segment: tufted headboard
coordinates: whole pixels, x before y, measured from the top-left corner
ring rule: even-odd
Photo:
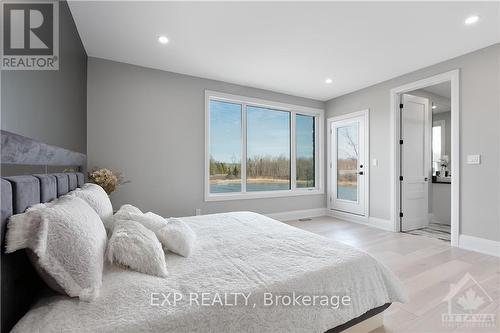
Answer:
[[[84,184],[85,180],[86,155],[35,141],[10,132],[1,131],[1,164],[20,165],[70,166],[76,167],[78,172],[10,176],[1,178],[1,288],[1,332],[8,332],[15,324],[28,310],[35,300],[39,292],[44,288],[44,284],[38,276],[24,251],[19,251],[9,254],[5,254],[5,236],[8,219],[12,215],[24,212],[28,207],[38,203],[48,202]]]

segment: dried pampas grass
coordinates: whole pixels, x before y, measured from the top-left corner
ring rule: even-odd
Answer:
[[[88,176],[89,177],[89,181],[102,187],[108,195],[115,191],[120,185],[130,182],[130,181],[125,180],[121,173],[122,172],[113,171],[109,169],[105,168],[96,168],[91,171]]]

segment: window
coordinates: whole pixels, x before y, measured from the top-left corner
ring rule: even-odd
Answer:
[[[359,144],[358,140],[359,136],[359,123],[355,123],[337,128],[337,147],[337,199],[358,202],[358,180],[359,148]]]
[[[436,175],[436,171],[440,170],[439,165],[439,164],[441,157],[441,126],[433,126],[432,131],[432,141],[433,139],[432,149],[433,171],[433,175]]]
[[[210,137],[210,155],[209,159],[210,181],[210,193],[241,192],[241,160],[242,124],[241,120],[242,116],[242,112],[241,105],[237,104],[212,100],[210,103],[211,114],[210,121],[210,126],[212,134]]]
[[[445,148],[445,123],[443,120],[433,121],[432,134],[432,173],[434,177],[436,175],[436,171],[440,171],[442,163],[447,163],[447,156],[443,155]]]
[[[316,142],[315,137],[316,137],[315,126],[315,117],[298,114],[296,116],[296,186],[299,188],[306,188],[315,187],[315,146]]]
[[[282,196],[323,193],[320,176],[322,172],[321,158],[323,110],[309,108],[207,91],[206,96],[206,170],[205,198],[207,201]]]
[[[290,113],[276,110],[252,106],[247,106],[247,168],[246,166],[247,176],[246,187],[248,192],[257,191],[266,191],[289,190],[291,185],[290,172],[291,168],[290,161]]]

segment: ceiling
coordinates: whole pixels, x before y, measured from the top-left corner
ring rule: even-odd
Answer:
[[[465,53],[500,42],[500,2],[317,2],[313,3],[297,2],[182,2],[78,1],[70,0],[69,5],[88,55],[153,68],[223,81],[321,100],[327,100]],[[473,14],[481,18],[474,26],[465,26],[464,19]],[[170,41],[167,45],[158,44],[159,35],[166,35]],[[325,78],[331,78],[333,82],[326,85]]]

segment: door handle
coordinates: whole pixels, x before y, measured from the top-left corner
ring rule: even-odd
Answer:
[[[425,177],[424,180],[426,183],[428,181],[428,177]]]

